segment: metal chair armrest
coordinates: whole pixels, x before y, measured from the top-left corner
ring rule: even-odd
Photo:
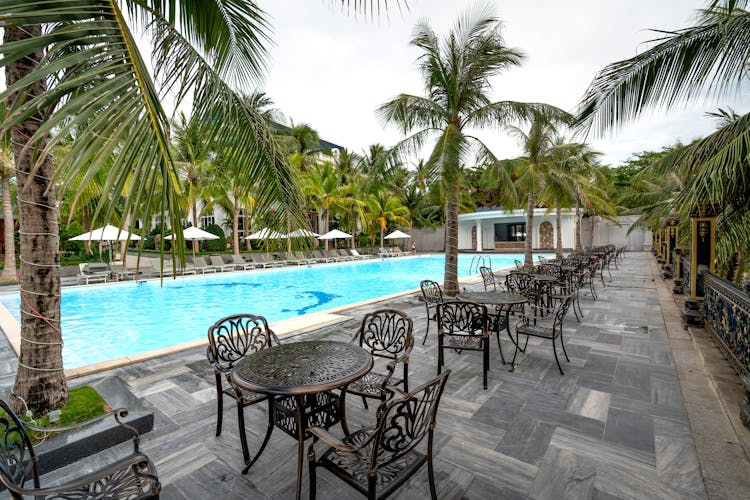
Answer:
[[[311,427],[306,430],[319,439],[327,445],[340,451],[347,452],[354,452],[358,449],[345,443],[336,437],[332,435],[326,430],[320,427]]]

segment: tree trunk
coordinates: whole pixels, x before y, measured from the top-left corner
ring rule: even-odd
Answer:
[[[194,227],[199,228],[198,223],[197,204],[193,203],[191,208],[192,216],[192,223]],[[197,240],[192,240],[192,249],[194,254],[199,252],[199,240],[195,239]]]
[[[527,199],[526,236],[525,238],[524,265],[527,266],[533,266],[533,233],[535,197],[534,192],[529,192]]]
[[[380,246],[383,247],[384,247],[384,229],[381,224],[380,231]]]
[[[5,244],[4,253],[4,268],[0,274],[0,279],[6,281],[17,281],[14,234],[14,220],[10,190],[10,184],[8,178],[3,171],[2,180],[2,207],[4,219],[4,240]]]
[[[250,233],[251,226],[250,223],[250,219],[249,210],[245,210],[244,223],[245,232],[247,237]],[[251,241],[252,240],[246,239],[245,238],[246,246],[246,250],[252,250]]]
[[[562,231],[562,220],[561,211],[560,207],[556,207],[556,259],[563,259]]]
[[[26,149],[28,141],[45,121],[45,110],[40,110],[12,130],[12,137],[18,183],[21,267],[19,288],[21,296],[21,343],[17,374],[10,401],[15,410],[24,412],[24,404],[40,416],[65,404],[68,400],[68,390],[63,371],[62,352],[62,335],[60,327],[60,305],[59,236],[56,203],[56,191],[54,181],[54,168],[51,155],[39,158],[39,154],[46,146],[46,137]],[[6,85],[9,87],[32,72],[43,55],[40,50],[30,56],[11,63],[6,68]],[[24,27],[4,26],[4,42],[8,43],[41,36],[41,25],[29,25]],[[14,93],[8,98],[9,109],[17,98],[31,99],[46,91],[46,82],[40,79],[24,94]]]
[[[239,216],[240,218],[238,205],[234,205],[233,208],[233,233],[232,246],[233,254],[239,255]]]
[[[84,205],[82,209],[82,219],[84,232],[88,232],[92,229],[90,224],[88,206]],[[84,241],[84,250],[86,254],[92,254],[91,243],[89,239]]]
[[[458,190],[456,184],[452,183],[448,186],[449,191],[446,193],[445,228],[446,232],[445,239],[445,260],[444,287],[444,292],[451,297],[457,295],[459,291],[457,275],[457,259],[458,249],[457,245],[458,237]]]
[[[580,212],[579,199],[580,198],[576,197],[575,220],[575,250],[578,252],[582,251],[581,234],[581,221]]]
[[[321,213],[323,224],[323,229],[320,234],[325,234],[330,230],[328,229],[329,223],[329,213],[327,209],[322,209]],[[329,240],[324,240],[324,250],[327,251],[329,250]]]

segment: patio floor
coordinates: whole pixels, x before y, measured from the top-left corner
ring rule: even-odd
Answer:
[[[435,455],[437,492],[440,498],[548,498],[552,499],[681,498],[749,498],[750,468],[741,446],[736,441],[734,458],[721,451],[716,460],[727,460],[728,483],[714,477],[701,449],[700,429],[688,413],[695,392],[685,386],[660,302],[658,283],[654,281],[649,253],[626,253],[624,262],[599,289],[598,301],[586,296],[581,301],[585,317],[579,325],[571,314],[566,323],[565,335],[570,364],[563,361],[564,377],[557,371],[549,340],[531,339],[527,354],[520,354],[515,373],[501,364],[496,345],[492,345],[488,390],[481,389],[481,353],[446,353],[446,366],[452,370],[438,414]],[[188,351],[71,381],[71,385],[89,384],[105,377],[119,377],[135,396],[153,406],[156,418],[154,430],[143,437],[142,448],[156,463],[166,499],[293,498],[296,475],[296,441],[277,430],[264,454],[246,476],[241,474],[242,463],[234,406],[226,401],[223,435],[215,438],[216,401],[212,372],[202,348]],[[410,382],[413,387],[436,375],[436,341],[433,329],[424,346],[420,343],[426,326],[424,307],[415,294],[349,310],[344,321],[297,337],[293,340],[316,338],[348,340],[365,312],[384,306],[406,311],[414,320],[417,343],[411,358]],[[355,498],[355,491],[326,471],[319,471],[318,498]],[[266,406],[261,404],[245,411],[251,451],[257,448],[266,420]],[[407,499],[429,496],[425,467],[394,497]],[[349,424],[354,428],[374,422],[374,409],[364,410],[359,399],[348,399]],[[3,394],[8,393],[12,363],[3,363]],[[307,496],[307,469],[305,464],[302,495]],[[512,355],[512,343],[504,341],[504,353]],[[481,289],[481,281],[465,285],[469,289]],[[81,473],[63,469],[53,476]]]

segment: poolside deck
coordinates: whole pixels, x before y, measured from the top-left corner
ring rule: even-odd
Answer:
[[[533,340],[512,374],[501,364],[496,346],[492,345],[488,390],[482,390],[480,353],[447,354],[447,364],[452,370],[438,415],[435,463],[439,498],[573,498],[577,499],[658,498],[750,498],[750,465],[745,451],[750,435],[726,417],[737,407],[722,407],[694,340],[678,326],[673,300],[654,273],[647,253],[630,253],[595,301],[588,297],[581,299],[585,317],[580,324],[571,316],[566,323],[566,346],[572,362],[563,364],[565,376],[558,373],[548,341]],[[233,406],[226,406],[223,436],[215,438],[215,388],[202,347],[72,381],[74,386],[113,376],[121,378],[134,395],[152,405],[156,416],[155,430],[144,436],[142,447],[157,464],[166,499],[292,498],[295,486],[296,442],[278,431],[258,463],[244,477]],[[403,310],[415,319],[415,336],[419,341],[412,354],[410,380],[414,385],[435,375],[436,357],[434,331],[424,346],[420,345],[425,326],[423,305],[413,295],[347,310],[342,321],[299,336],[295,340],[314,338],[347,340],[366,311],[385,306]],[[327,472],[319,472],[318,498],[355,497],[353,490]],[[256,448],[265,423],[265,407],[247,409],[246,419],[251,450]],[[12,353],[4,342],[0,346],[0,383],[4,395],[9,391],[15,369]],[[404,499],[428,496],[427,473],[425,468],[395,496]],[[348,408],[352,428],[374,421],[374,410],[364,411],[360,401],[350,398]],[[74,472],[63,470],[53,474],[61,477]],[[512,345],[506,341],[503,349],[510,354]],[[307,469],[302,492],[307,495]],[[478,281],[467,288],[482,288]]]

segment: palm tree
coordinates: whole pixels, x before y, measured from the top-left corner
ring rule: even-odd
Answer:
[[[313,166],[304,172],[301,177],[302,189],[310,204],[317,209],[321,219],[320,233],[327,233],[331,216],[347,206],[346,193],[342,192],[342,175],[331,163],[327,162],[322,164]],[[324,240],[325,249],[328,250],[328,240]]]
[[[526,194],[527,201],[526,224],[526,234],[524,250],[524,262],[526,266],[533,266],[534,216],[534,210],[537,205],[537,195],[544,187],[545,175],[551,167],[552,159],[549,153],[557,133],[556,124],[564,120],[571,121],[573,117],[560,110],[555,109],[554,113],[549,115],[539,113],[532,116],[529,131],[525,132],[520,128],[510,124],[506,127],[512,136],[516,137],[526,156],[518,158],[522,167],[520,176],[517,182],[517,186],[521,186]]]
[[[372,225],[380,229],[380,246],[384,247],[384,234],[389,224],[394,224],[406,226],[410,223],[405,217],[408,213],[407,208],[402,205],[398,198],[384,191],[370,194],[366,202],[368,213],[367,215]]]
[[[256,188],[255,195],[262,208],[285,206],[297,211],[300,197],[287,162],[277,149],[265,121],[234,92],[232,84],[258,81],[263,71],[268,25],[264,13],[253,2],[142,2],[137,0],[56,2],[41,0],[14,0],[3,3],[4,42],[0,64],[6,71],[6,90],[0,96],[10,104],[0,133],[12,132],[18,185],[22,259],[36,264],[21,267],[20,282],[24,304],[21,325],[22,345],[12,404],[21,411],[21,398],[36,412],[44,413],[63,404],[68,399],[61,354],[59,262],[55,178],[67,179],[82,171],[89,178],[101,170],[115,149],[120,151],[109,168],[99,207],[105,219],[115,210],[108,200],[123,200],[122,213],[149,221],[153,212],[168,216],[181,241],[177,180],[168,132],[168,118],[157,97],[170,90],[178,102],[192,94],[195,117],[207,126],[202,130],[206,140],[242,159],[242,179]],[[153,43],[153,79],[135,40],[132,28],[146,27]],[[58,165],[54,166],[50,154],[58,142],[75,131],[77,141]]]
[[[457,271],[459,183],[461,179],[461,166],[469,163],[472,154],[482,163],[497,162],[495,156],[482,142],[470,133],[471,128],[498,127],[525,119],[535,113],[549,112],[552,116],[556,111],[544,104],[532,104],[509,101],[490,102],[490,78],[512,67],[521,65],[524,56],[520,51],[506,46],[502,36],[502,23],[485,7],[474,13],[468,11],[460,17],[446,38],[442,42],[427,23],[420,23],[416,27],[410,44],[423,51],[418,60],[426,91],[426,97],[402,94],[378,108],[378,114],[385,123],[399,125],[404,134],[412,134],[395,146],[397,152],[416,152],[436,133],[437,139],[426,165],[429,169],[440,173],[446,194],[445,210],[446,228],[446,256],[444,286],[445,292],[450,295],[458,293]]]
[[[4,242],[4,266],[0,276],[0,280],[5,281],[16,281],[16,267],[14,234],[14,218],[12,205],[11,188],[11,184],[10,180],[13,176],[13,159],[11,153],[12,149],[9,141],[6,140],[6,133],[0,143],[0,171],[2,202],[2,210],[4,222],[4,230],[3,234]]]

